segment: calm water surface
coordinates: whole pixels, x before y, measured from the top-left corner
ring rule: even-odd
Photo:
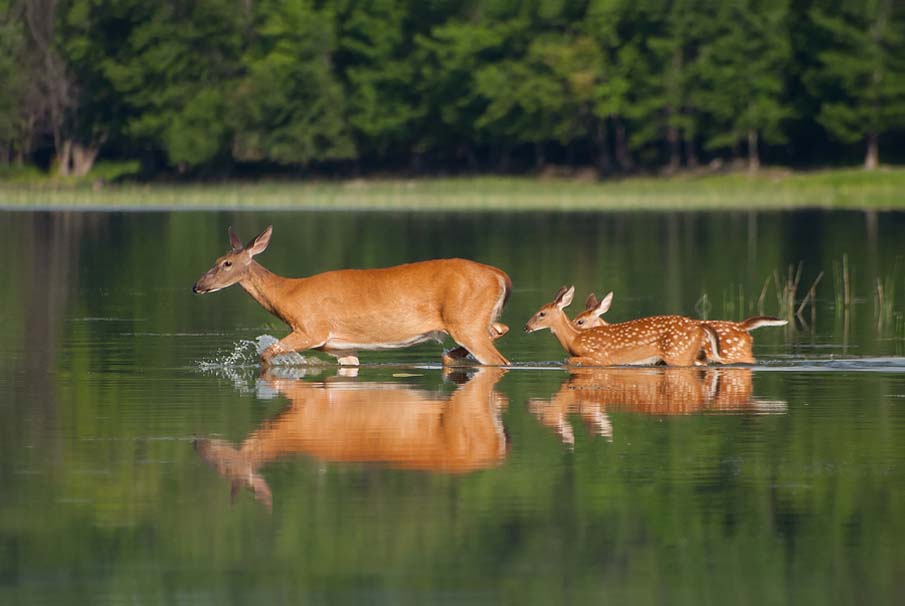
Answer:
[[[905,351],[905,214],[797,212],[793,213],[498,214],[324,213],[0,213],[0,322],[0,604],[444,603],[897,604],[905,602]],[[462,256],[497,265],[509,272],[516,288],[502,318],[513,330],[497,343],[514,368],[442,372],[436,343],[392,352],[365,352],[357,374],[328,365],[258,369],[255,349],[287,331],[237,287],[201,297],[190,294],[191,284],[226,249],[228,224],[247,239],[272,222],[275,236],[260,261],[278,274],[297,276],[343,267],[376,267],[432,257]],[[576,313],[587,292],[615,291],[611,322],[662,312],[736,320],[756,313],[781,314],[778,290],[801,263],[796,309],[822,271],[815,298],[788,329],[766,328],[755,331],[757,366],[743,368],[566,370],[557,364],[565,357],[550,333],[523,334],[523,322],[563,284],[577,285]],[[853,299],[846,307],[842,295],[846,272]]]

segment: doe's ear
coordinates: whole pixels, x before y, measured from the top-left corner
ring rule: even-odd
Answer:
[[[228,228],[228,234],[231,247],[234,253],[243,250],[243,245],[240,239],[234,231],[230,225]]]
[[[269,243],[272,232],[272,225],[270,225],[260,234],[250,241],[246,247],[252,257],[263,252],[265,251]]]
[[[564,292],[561,288],[554,302],[555,306],[560,309],[567,307],[572,302],[574,295],[575,290],[574,286],[570,286]]]

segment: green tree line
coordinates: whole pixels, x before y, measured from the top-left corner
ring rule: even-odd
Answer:
[[[146,174],[179,172],[191,175],[310,171],[347,174],[377,171],[517,171],[542,169],[549,164],[594,168],[602,174],[679,170],[739,163],[755,171],[763,161],[797,165],[827,165],[862,160],[868,170],[905,154],[905,4],[892,0],[271,0],[0,0],[0,164],[37,164],[61,175],[86,175],[97,158],[141,160]]]

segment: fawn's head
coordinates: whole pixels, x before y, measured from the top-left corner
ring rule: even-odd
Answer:
[[[585,304],[585,310],[578,314],[572,321],[573,326],[581,330],[605,325],[608,323],[600,317],[603,314],[610,308],[613,297],[613,292],[609,292],[602,300],[598,301],[594,293],[590,293]]]
[[[228,230],[231,250],[217,259],[212,267],[197,280],[192,289],[195,294],[203,294],[217,291],[232,285],[242,280],[247,274],[254,256],[264,251],[268,246],[272,232],[272,226],[268,226],[263,232],[251,240],[244,246],[230,226]]]
[[[563,309],[571,303],[574,295],[574,286],[567,287],[563,286],[559,290],[555,296],[553,301],[543,306],[529,319],[524,328],[525,332],[532,332],[546,328],[550,328],[553,323],[558,316],[564,313]]]

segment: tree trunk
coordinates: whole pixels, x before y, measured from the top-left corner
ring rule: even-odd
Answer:
[[[566,164],[570,170],[575,168],[575,148],[574,144],[568,144],[565,146],[566,156]]]
[[[879,166],[878,135],[874,132],[868,134],[867,147],[864,164],[865,170],[875,170]]]
[[[666,133],[669,146],[669,161],[667,167],[667,172],[671,174],[677,172],[681,165],[680,148],[680,135],[678,130],[675,126],[669,125]]]
[[[85,147],[77,143],[72,147],[72,174],[77,177],[81,177],[87,175],[92,169],[99,151],[99,146],[93,145]]]
[[[699,159],[697,155],[696,147],[694,142],[694,138],[686,132],[684,143],[686,159],[686,163],[689,169],[693,170],[698,168],[699,164]]]
[[[501,173],[506,174],[511,170],[511,148],[508,144],[504,144],[500,151],[498,162],[498,169]]]
[[[535,162],[536,168],[539,172],[544,169],[546,165],[544,150],[544,146],[542,142],[535,142],[534,146],[535,154]]]
[[[679,170],[681,166],[680,133],[676,123],[681,111],[682,101],[682,76],[684,69],[683,47],[678,45],[673,48],[671,66],[666,77],[666,103],[665,107],[666,115],[666,136],[669,148],[669,157],[667,172],[671,174]]]
[[[633,167],[631,156],[628,150],[625,129],[623,124],[617,120],[616,123],[616,156],[621,169],[626,172],[632,171]]]
[[[608,143],[608,134],[605,120],[597,120],[594,137],[597,148],[597,160],[598,170],[601,175],[609,175],[612,170],[612,163]]]
[[[58,153],[57,158],[57,176],[62,177],[68,177],[71,173],[72,149],[73,145],[71,139],[64,139],[61,144],[57,146]]]
[[[421,173],[423,169],[424,162],[423,155],[420,151],[415,150],[411,152],[410,163],[410,169],[413,174],[417,175]]]
[[[473,173],[477,172],[477,166],[478,164],[476,155],[471,146],[466,143],[460,143],[458,150],[458,156],[466,158],[466,164],[469,172]]]
[[[758,148],[758,133],[756,129],[749,129],[747,135],[748,159],[748,168],[749,172],[757,172],[760,167],[760,162]]]

